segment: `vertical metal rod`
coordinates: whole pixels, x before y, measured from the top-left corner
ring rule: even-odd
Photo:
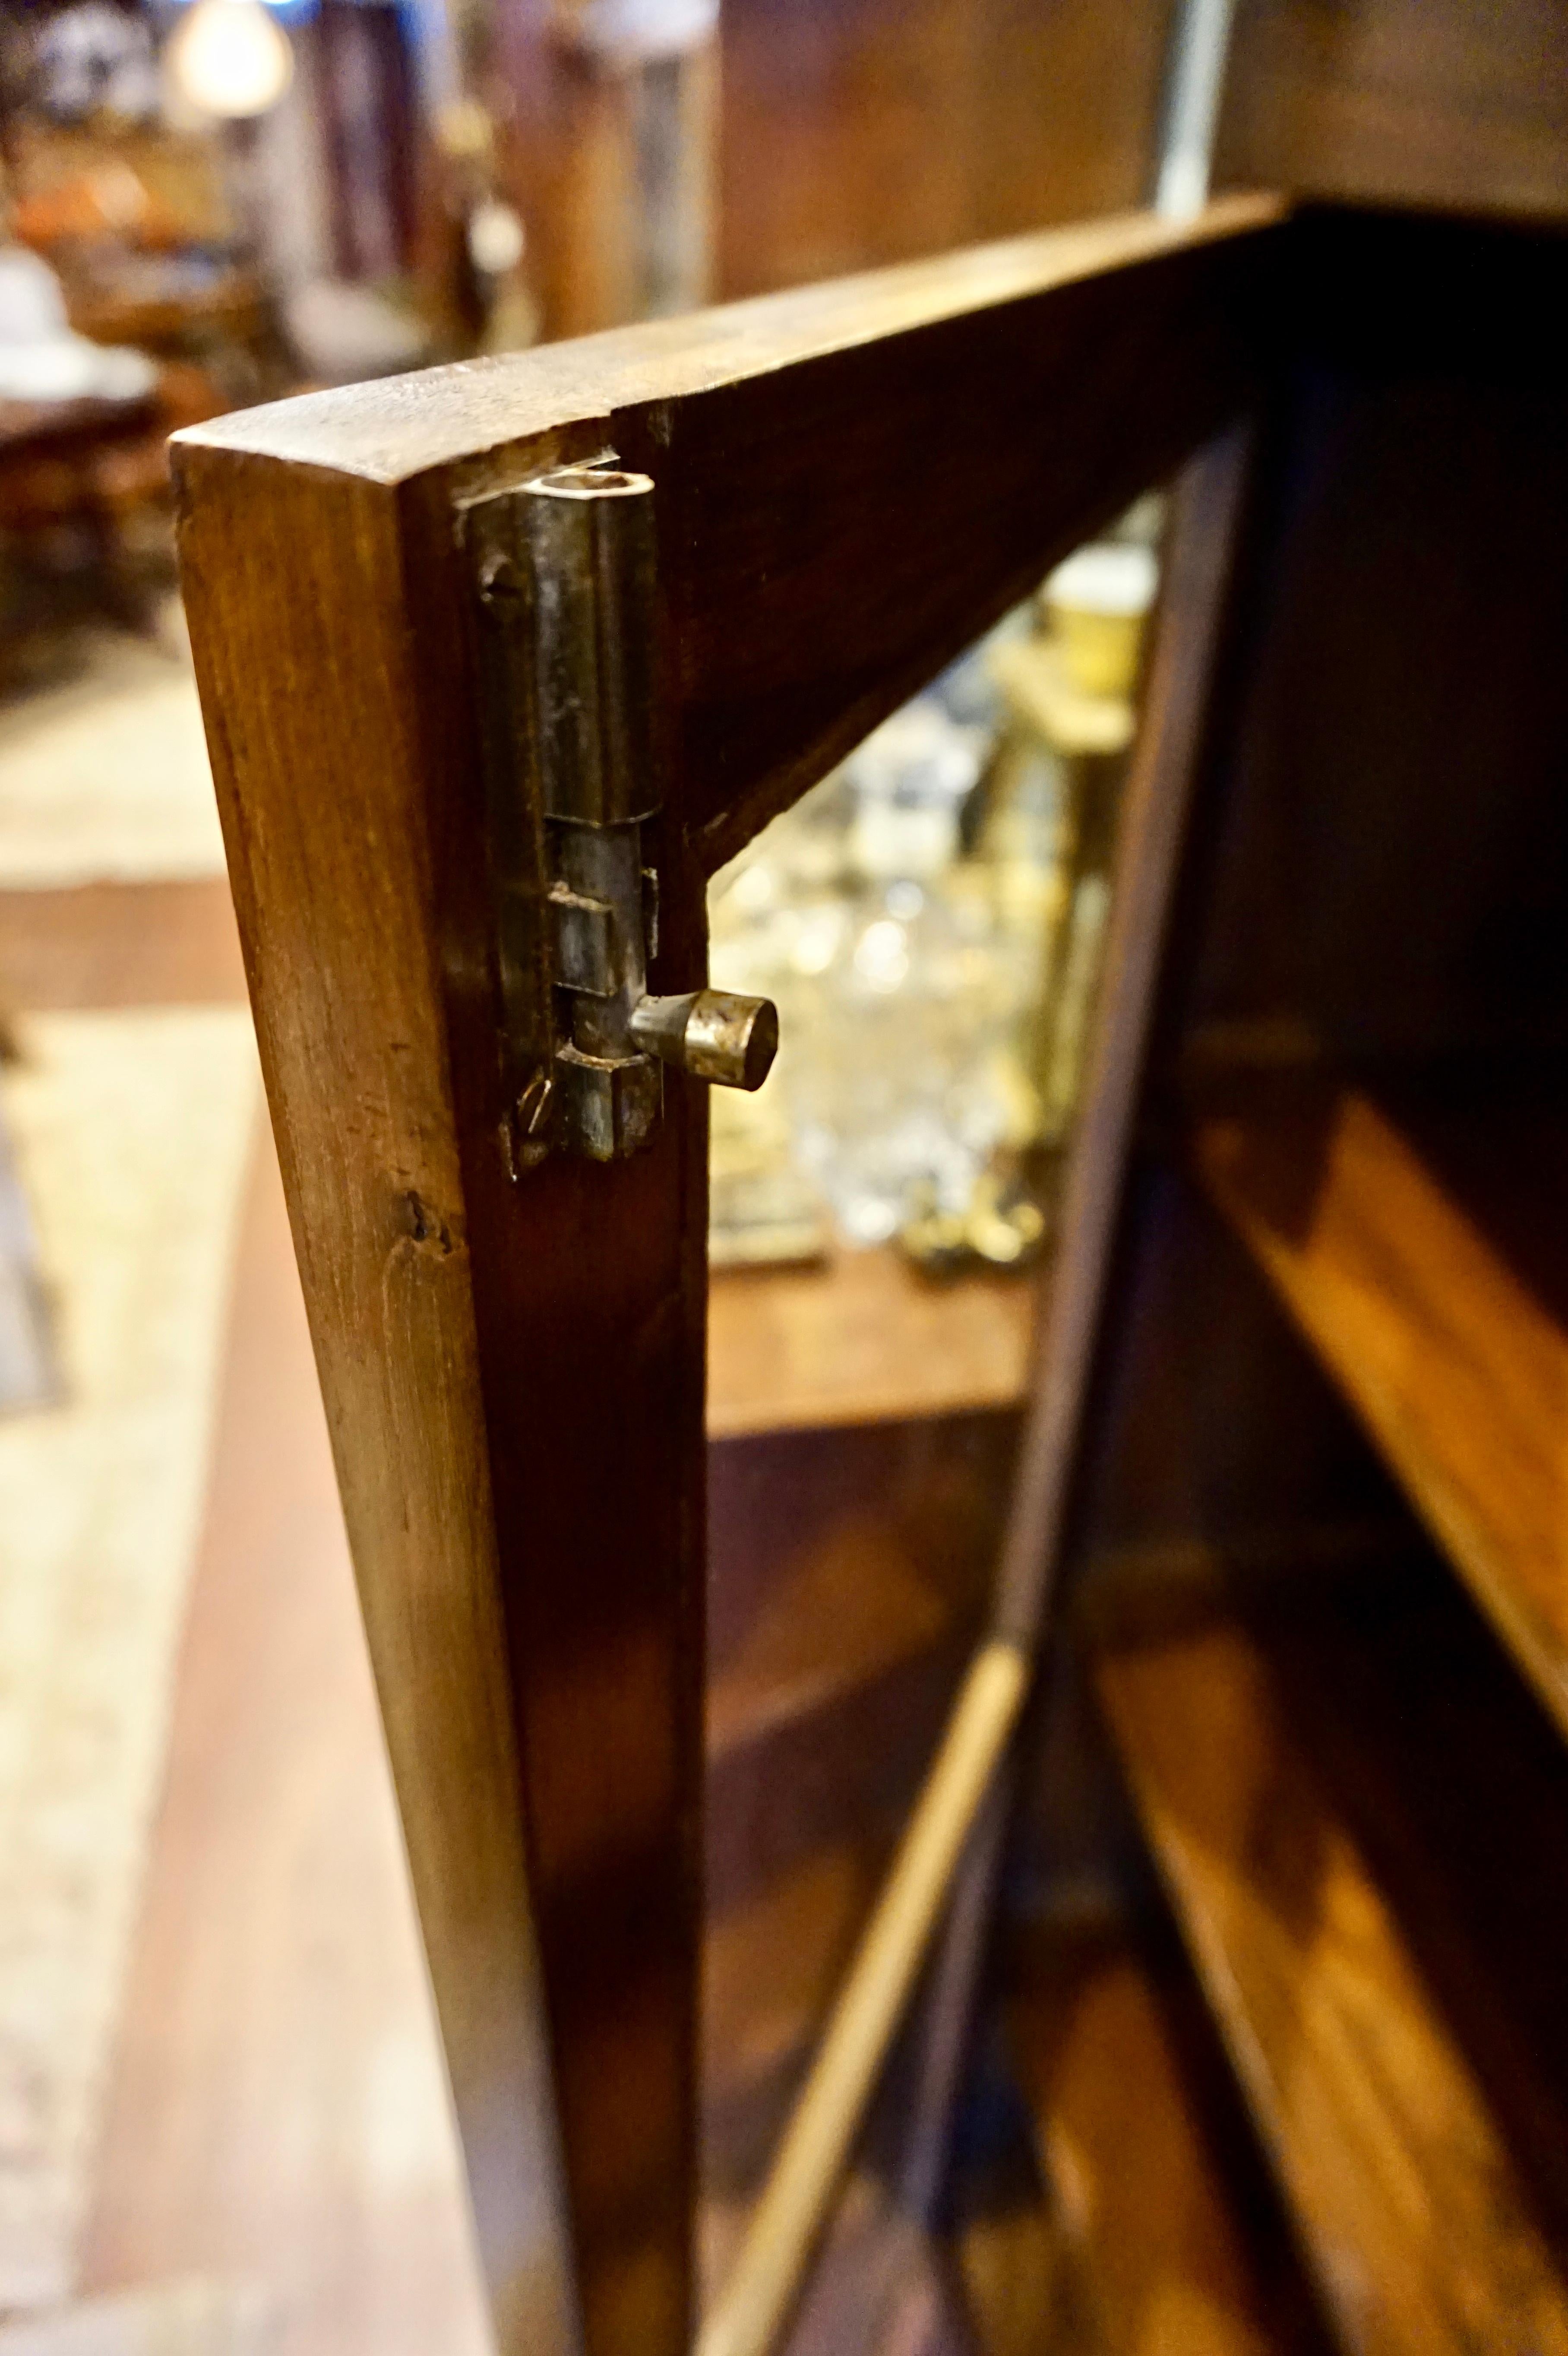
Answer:
[[[1094,1057],[1074,1140],[1063,1208],[1061,1248],[1052,1276],[1040,1360],[998,1578],[997,1632],[1031,1649],[1038,1646],[1051,1595],[1088,1379],[1099,1304],[1106,1278],[1171,898],[1223,608],[1238,536],[1252,442],[1250,427],[1239,424],[1216,439],[1184,471],[1169,546],[1164,603],[1146,695],[1153,723],[1140,737],[1128,782],[1104,963],[1115,994],[1097,1023]]]
[[[1048,1301],[997,1580],[993,1632],[1037,1661],[1049,1626],[1100,1310],[1110,1263],[1164,940],[1251,473],[1252,428],[1242,423],[1215,439],[1185,468],[1177,496],[1160,616],[1118,843],[1105,960],[1107,1000],[1099,1012],[1083,1105],[1070,1154],[1060,1248],[1048,1279]],[[947,2173],[953,2123],[992,1912],[1010,1794],[1001,1791],[961,1863],[937,1963],[917,2070],[918,2103],[902,2174],[906,2199],[930,2221],[939,2205]]]
[[[981,1647],[971,1664],[937,1754],[789,2126],[734,2268],[697,2341],[697,2356],[765,2356],[790,2314],[830,2206],[891,2035],[913,1985],[962,1847],[1019,1718],[1032,1665],[1017,1645],[995,1641]]]
[[[976,1818],[959,1861],[912,2040],[912,2087],[906,2139],[897,2177],[900,2206],[931,2233],[940,2229],[947,2192],[954,2114],[971,2053],[976,2006],[1012,1806],[1015,1773],[1009,1761],[997,1775]]]
[[[653,750],[651,718],[655,697],[651,672],[656,571],[654,482],[645,475],[615,468],[581,466],[559,469],[524,485],[515,498],[528,552],[535,647],[539,770],[546,818],[599,828],[646,819],[658,809],[662,798]]]
[[[1171,220],[1188,220],[1201,210],[1208,198],[1219,109],[1229,50],[1234,0],[1180,0],[1172,34],[1168,90],[1155,196],[1155,211]]]

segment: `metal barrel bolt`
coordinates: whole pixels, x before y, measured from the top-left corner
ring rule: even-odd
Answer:
[[[483,594],[521,594],[531,629],[533,725],[544,821],[549,972],[561,1012],[552,1066],[553,1143],[603,1161],[632,1153],[649,1138],[662,1106],[662,1064],[705,1081],[751,1090],[763,1084],[777,1051],[778,1018],[771,1001],[709,989],[668,997],[648,994],[645,969],[656,951],[657,876],[645,862],[643,830],[661,809],[653,726],[656,548],[652,479],[642,474],[581,465],[539,477],[516,493],[517,546],[527,579],[482,581]]]

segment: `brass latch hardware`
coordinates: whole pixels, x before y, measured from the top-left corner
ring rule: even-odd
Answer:
[[[604,466],[572,466],[478,500],[465,511],[465,538],[478,594],[484,656],[489,827],[514,1167],[524,1168],[553,1150],[609,1161],[633,1152],[648,1139],[662,1108],[662,1066],[667,1063],[705,1080],[754,1090],[767,1075],[777,1045],[777,1014],[769,1001],[710,991],[660,997],[647,994],[647,965],[656,954],[658,887],[644,837],[661,807],[653,719],[654,487],[649,477]]]

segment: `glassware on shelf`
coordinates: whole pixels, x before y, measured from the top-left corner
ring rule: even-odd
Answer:
[[[1109,853],[1133,716],[1130,691],[1156,567],[1149,548],[1134,541],[1085,551],[890,721],[714,880],[709,901],[715,985],[773,997],[781,1013],[781,1050],[769,1085],[755,1098],[728,1096],[713,1107],[712,1198],[715,1264],[806,1257],[826,1248],[831,1230],[851,1247],[898,1240],[923,1269],[1022,1265],[1047,1237],[1053,1177],[1073,1114],[1109,905]]]
[[[997,1009],[992,905],[956,861],[960,812],[977,784],[991,744],[988,731],[956,722],[933,695],[917,699],[871,736],[846,766],[843,779],[850,799],[842,923],[817,980],[810,1029],[814,1052],[792,1072],[790,1087],[795,1150],[822,1189],[847,1239],[863,1245],[887,1241],[930,1199],[945,1210],[966,1203],[1005,1119],[989,1066]]]
[[[856,896],[837,954],[821,977],[821,1030],[809,1060],[791,1080],[795,1149],[823,1191],[847,1239],[863,1245],[887,1241],[930,1203],[944,1212],[963,1210],[1006,1124],[1006,1102],[990,1069],[997,1009],[986,902],[947,888],[941,873],[869,879]]]
[[[1043,587],[1042,597],[1070,680],[1085,696],[1123,701],[1132,696],[1136,679],[1143,628],[1157,586],[1157,565],[1152,548],[1136,540],[1091,543],[1080,549],[1053,570]]]

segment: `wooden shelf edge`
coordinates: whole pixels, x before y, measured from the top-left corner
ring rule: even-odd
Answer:
[[[917,1419],[1014,1408],[1022,1401],[1027,1381],[1038,1287],[1025,1278],[976,1274],[939,1285],[923,1278],[890,1249],[837,1253],[822,1266],[718,1273],[709,1284],[707,1432],[710,1440],[740,1439],[769,1431]]]
[[[1568,2347],[1568,2297],[1478,2083],[1429,1995],[1396,1921],[1283,1710],[1264,1651],[1234,1623],[1177,1642],[1101,1656],[1095,1676],[1105,1719],[1156,1865],[1337,2337],[1365,2356],[1457,2356],[1477,2346]]]
[[[1243,2213],[1189,2082],[1189,2059],[1168,2015],[1167,1990],[1125,1928],[1101,1925],[1088,1933],[1052,1928],[1013,1939],[1008,1955],[1007,2023],[1016,2075],[1031,2118],[1047,2201],[1069,2264],[1081,2345],[1121,2356],[1150,2346],[1148,2318],[1160,2315],[1188,2356],[1287,2356],[1319,2347],[1302,2293],[1279,2280],[1278,2251],[1257,2246],[1256,2217]]]
[[[1207,1194],[1253,1259],[1556,1725],[1568,1738],[1568,1523],[1562,1515],[1562,1443],[1551,1420],[1568,1397],[1568,1334],[1530,1292],[1393,1122],[1364,1096],[1348,1091],[1312,1126],[1228,1118],[1202,1122],[1193,1137],[1193,1162]]]

